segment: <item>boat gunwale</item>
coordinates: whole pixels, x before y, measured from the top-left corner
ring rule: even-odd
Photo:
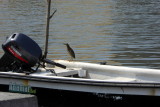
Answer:
[[[98,80],[94,79],[90,79],[76,78],[61,77],[51,76],[39,76],[23,75],[17,75],[20,73],[17,73],[13,74],[4,72],[0,72],[0,77],[3,78],[7,78],[18,79],[34,81],[42,82],[57,83],[73,84],[80,85],[87,85],[98,86],[102,86],[107,87],[105,86],[114,87],[132,87],[143,88],[141,87],[146,88],[160,88],[160,83],[152,82],[123,82],[119,81],[121,82],[115,81],[117,82],[112,81]]]

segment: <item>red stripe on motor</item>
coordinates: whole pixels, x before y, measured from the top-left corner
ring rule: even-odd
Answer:
[[[17,58],[22,61],[26,63],[28,63],[28,61],[23,58],[19,55],[9,46],[8,48],[7,46],[8,51],[9,51]]]

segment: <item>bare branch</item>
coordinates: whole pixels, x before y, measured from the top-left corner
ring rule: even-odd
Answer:
[[[50,15],[49,19],[51,19],[56,12],[57,10],[56,8],[55,11],[51,14],[53,15]]]

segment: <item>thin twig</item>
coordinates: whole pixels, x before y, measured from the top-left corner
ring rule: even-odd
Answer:
[[[51,14],[49,18],[50,20],[56,12],[57,10],[56,8],[53,13],[52,12],[52,16]]]

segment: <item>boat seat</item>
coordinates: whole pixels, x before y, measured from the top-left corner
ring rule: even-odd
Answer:
[[[78,70],[76,69],[54,69],[55,72],[57,76],[65,76],[63,77],[76,75],[78,74]]]
[[[56,72],[57,76],[65,76],[63,77],[76,75],[79,77],[86,77],[86,70],[84,70],[80,68],[71,68],[67,69],[55,69],[55,74]]]

